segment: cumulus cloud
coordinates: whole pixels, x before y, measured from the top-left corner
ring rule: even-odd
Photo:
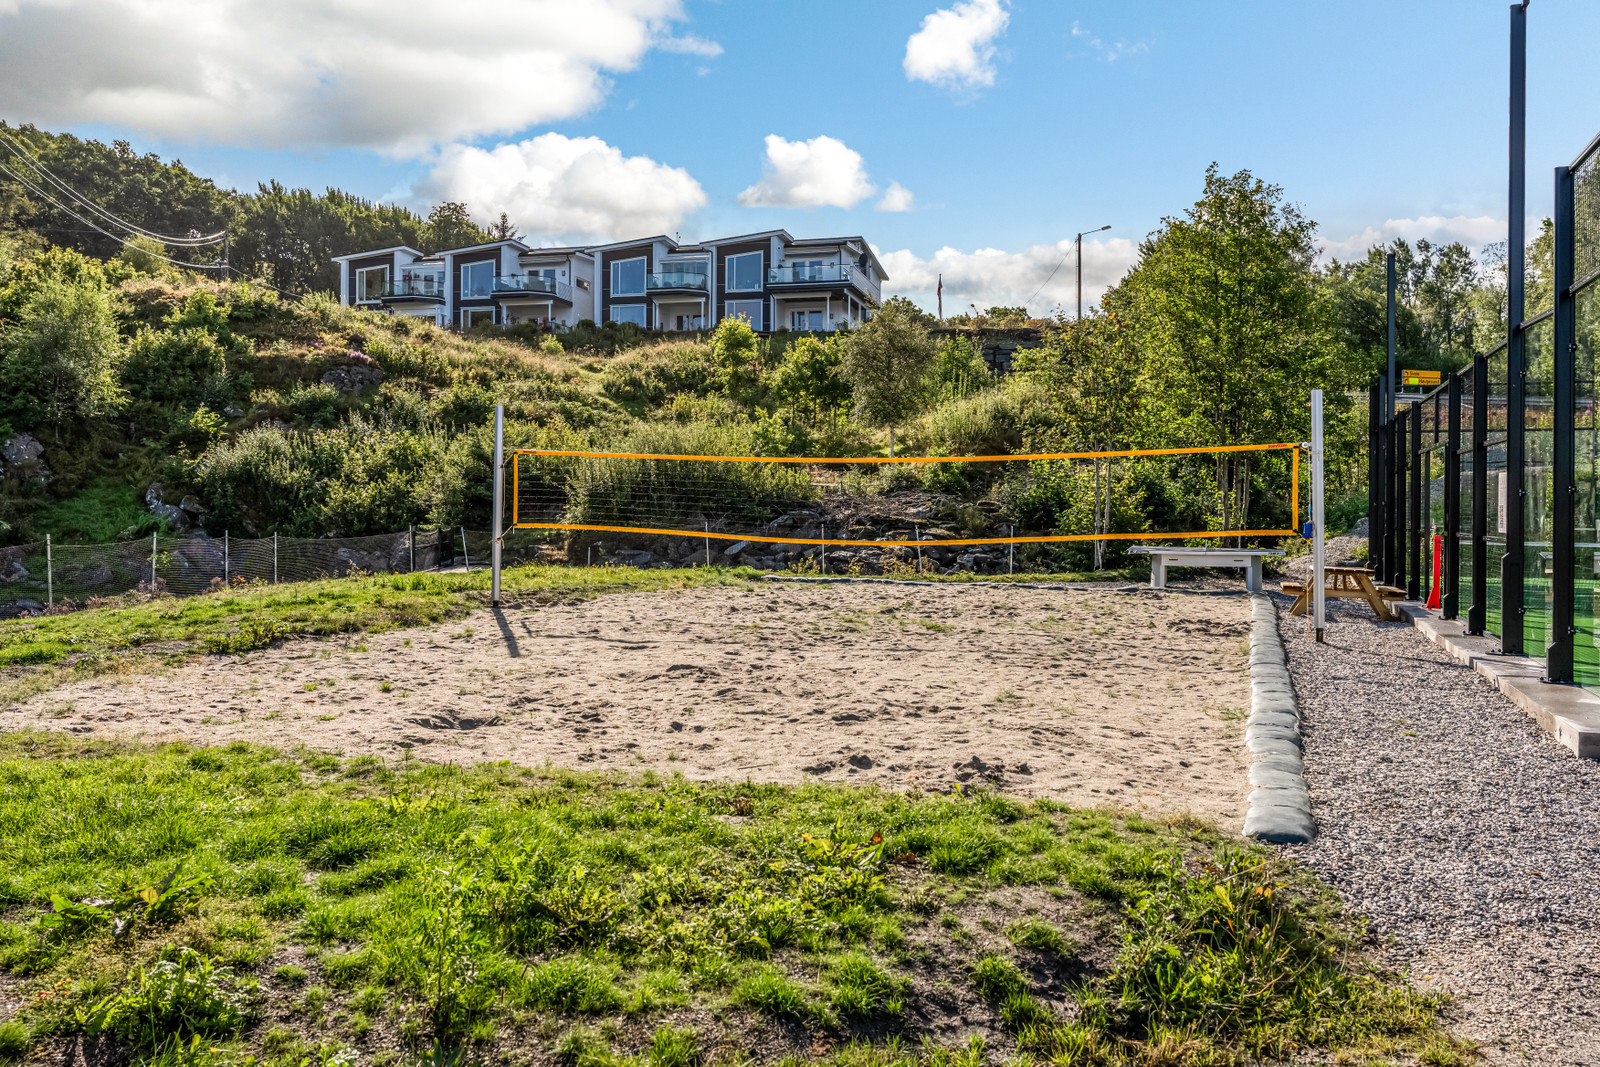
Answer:
[[[889,287],[932,311],[938,279],[943,276],[945,313],[951,315],[970,312],[969,303],[982,309],[992,306],[1027,306],[1034,315],[1045,315],[1058,306],[1072,313],[1076,305],[1076,278],[1071,237],[1057,242],[1030,246],[1018,253],[984,247],[968,253],[946,246],[925,259],[908,250],[884,252],[875,248],[889,276]],[[1086,310],[1138,260],[1135,242],[1119,238],[1084,242],[1084,304]]]
[[[883,196],[875,206],[875,210],[881,212],[907,212],[914,209],[914,194],[897,182],[891,181]]]
[[[506,211],[531,243],[599,241],[675,231],[683,219],[707,203],[703,188],[687,171],[641,156],[625,157],[619,149],[596,137],[571,138],[552,132],[514,144],[504,144],[490,150],[458,145],[447,147],[429,173],[411,190],[421,204],[449,200],[464,202],[477,219],[491,219]]]
[[[746,207],[811,208],[821,206],[850,208],[876,191],[864,170],[862,156],[837,139],[823,135],[802,141],[788,141],[776,134],[765,137],[766,160],[762,179],[739,194],[737,202]]]
[[[681,0],[525,0],[512,4],[465,3],[445,6],[428,0],[113,0],[0,0],[0,115],[52,127],[102,123],[179,143],[205,141],[270,147],[367,147],[398,155],[423,154],[438,144],[506,133],[577,116],[603,101],[612,74],[633,69],[653,47],[710,57],[721,49],[711,42],[671,33],[683,17]],[[487,18],[477,32],[464,27]]]
[[[1402,238],[1413,243],[1419,239],[1426,239],[1435,244],[1447,244],[1459,241],[1470,248],[1477,249],[1492,242],[1506,240],[1507,222],[1488,216],[1424,216],[1416,218],[1388,219],[1379,227],[1368,226],[1360,232],[1340,240],[1318,238],[1322,259],[1336,259],[1346,262],[1363,258],[1371,247]],[[1528,233],[1538,233],[1537,226],[1531,226]]]
[[[908,79],[925,81],[948,88],[971,89],[990,86],[995,82],[994,41],[1004,32],[1010,18],[1002,0],[961,0],[948,8],[938,9],[924,18],[918,31],[908,39],[902,67]]]

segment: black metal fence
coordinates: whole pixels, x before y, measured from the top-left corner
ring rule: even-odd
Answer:
[[[1599,136],[1570,165],[1554,168],[1554,305],[1510,328],[1508,341],[1481,355],[1427,394],[1398,404],[1386,375],[1373,381],[1371,416],[1369,549],[1380,578],[1423,600],[1432,592],[1435,537],[1441,550],[1440,607],[1445,618],[1465,617],[1468,631],[1499,636],[1504,652],[1543,658],[1547,680],[1600,687],[1600,662],[1595,642],[1600,553],[1597,504],[1600,499],[1600,429],[1597,425],[1596,342],[1600,335],[1600,142]]]

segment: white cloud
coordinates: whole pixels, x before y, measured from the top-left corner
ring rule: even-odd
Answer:
[[[596,137],[571,138],[552,132],[514,144],[504,144],[490,150],[460,145],[446,147],[434,167],[413,189],[413,198],[423,203],[451,200],[465,202],[477,220],[494,219],[504,210],[531,243],[599,241],[675,231],[684,218],[707,203],[701,185],[684,169],[672,167],[643,156],[624,157],[619,149]]]
[[[437,144],[511,132],[580,115],[605,99],[611,74],[633,69],[652,47],[711,57],[719,45],[670,32],[683,19],[682,0],[524,0],[509,4],[445,4],[424,0],[0,0],[0,115],[53,127],[104,124],[179,143],[207,142],[283,147],[366,147],[401,155],[424,154]]]
[[[898,294],[908,296],[930,311],[935,309],[935,291],[941,274],[944,282],[944,308],[947,316],[970,311],[974,302],[978,307],[1027,305],[1032,313],[1043,316],[1057,306],[1072,314],[1076,306],[1074,242],[1069,238],[1050,244],[1037,244],[1015,253],[987,247],[967,253],[945,246],[926,259],[906,250],[887,252],[876,250],[889,276],[889,287]],[[1084,242],[1084,309],[1097,304],[1106,288],[1118,280],[1139,258],[1135,242],[1119,238]]]
[[[881,212],[906,212],[914,210],[914,194],[897,182],[891,181],[883,196],[875,206],[875,210]]]
[[[1002,0],[960,0],[949,8],[938,9],[923,19],[920,29],[908,39],[902,67],[908,79],[925,81],[948,88],[973,89],[990,86],[995,82],[994,42],[1005,30],[1010,18]]]
[[[1109,45],[1074,21],[1071,31],[1072,37],[1079,40],[1095,51],[1101,59],[1107,62],[1113,62],[1126,56],[1142,54],[1148,51],[1148,45],[1144,42],[1135,42],[1117,41]]]
[[[1486,244],[1506,240],[1507,226],[1505,221],[1486,216],[1425,216],[1416,218],[1388,219],[1379,227],[1368,226],[1360,232],[1342,240],[1318,238],[1320,258],[1347,261],[1362,259],[1372,246],[1387,243],[1399,237],[1413,243],[1420,239],[1426,239],[1435,244],[1446,244],[1458,241],[1475,250]],[[1530,234],[1538,232],[1536,227],[1528,229]]]
[[[675,37],[663,37],[656,44],[664,51],[713,58],[723,54],[723,48],[719,43],[703,39],[693,35],[684,35]]]
[[[738,202],[745,207],[775,207],[808,208],[823,206],[850,208],[874,192],[875,187],[866,174],[861,156],[837,139],[823,135],[803,141],[790,142],[776,134],[765,137],[766,161],[762,179],[739,194]]]

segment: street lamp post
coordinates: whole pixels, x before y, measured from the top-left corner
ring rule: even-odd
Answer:
[[[1075,238],[1076,251],[1077,313],[1077,319],[1081,321],[1083,308],[1082,293],[1082,282],[1083,278],[1082,265],[1082,245],[1081,240],[1084,235],[1088,233],[1102,232],[1111,228],[1109,224],[1093,230],[1078,233]]]

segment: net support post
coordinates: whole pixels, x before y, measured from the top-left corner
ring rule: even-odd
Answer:
[[[46,550],[47,606],[53,606],[53,559],[51,535],[46,534]]]
[[[223,579],[225,590],[229,584],[230,558],[230,546],[229,531],[225,530],[224,542]]]
[[[150,560],[150,588],[153,595],[156,591],[156,576],[158,545],[158,533],[153,532]]]
[[[1508,129],[1507,354],[1507,418],[1505,448],[1507,491],[1505,552],[1501,560],[1501,649],[1508,655],[1524,654],[1525,430],[1526,343],[1525,320],[1526,111],[1526,12],[1520,3],[1510,5],[1510,91]]]
[[[1458,618],[1460,585],[1460,468],[1462,383],[1460,374],[1452,374],[1448,381],[1447,397],[1449,421],[1445,452],[1444,491],[1444,539],[1443,584],[1440,602],[1442,619]]]
[[[1545,640],[1546,682],[1571,683],[1574,679],[1576,512],[1577,495],[1575,421],[1576,320],[1573,288],[1575,265],[1575,211],[1573,174],[1567,166],[1555,167],[1553,278],[1554,298],[1553,409],[1551,571],[1551,613]]]
[[[416,551],[415,528],[414,524],[408,526],[409,573],[414,573],[416,569]]]
[[[1326,624],[1325,603],[1324,458],[1323,391],[1315,388],[1311,393],[1311,473],[1313,541],[1312,547],[1313,555],[1312,594],[1316,643],[1323,643]]]
[[[496,405],[494,411],[493,481],[491,560],[491,604],[496,607],[501,606],[501,577],[504,499],[504,405]]]
[[[278,556],[278,533],[275,531],[273,535],[273,585],[278,584],[279,579]]]

